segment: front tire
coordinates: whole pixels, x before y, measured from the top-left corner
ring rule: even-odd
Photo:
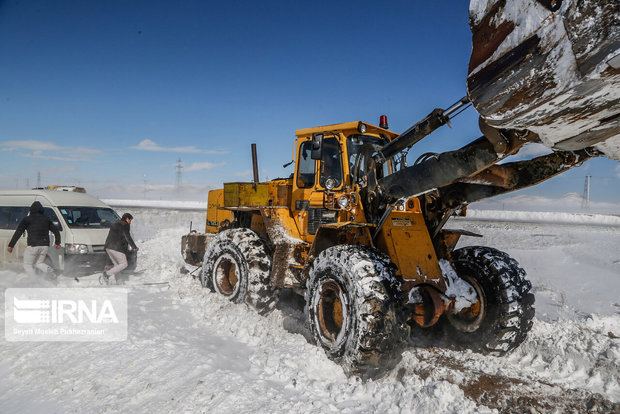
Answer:
[[[387,257],[376,251],[364,246],[341,245],[329,248],[320,253],[314,262],[307,282],[305,318],[309,329],[317,343],[323,348],[329,358],[340,364],[347,374],[360,376],[365,379],[379,377],[392,369],[401,360],[401,353],[406,344],[408,333],[408,326],[397,319],[396,299],[400,284],[394,275],[394,267]]]
[[[244,302],[255,308],[261,314],[269,313],[275,306],[279,297],[279,290],[269,285],[272,261],[271,250],[266,242],[255,232],[246,228],[224,230],[216,235],[207,247],[204,257],[200,279],[203,286],[228,298],[231,302],[238,303]]]
[[[532,321],[534,314],[534,296],[531,292],[531,283],[525,278],[526,274],[516,261],[505,253],[489,247],[472,246],[455,250],[452,254],[454,268],[459,276],[475,288],[481,305],[473,312],[464,312],[447,316],[453,328],[450,336],[469,348],[482,353],[501,356],[518,347],[525,339],[532,326]]]

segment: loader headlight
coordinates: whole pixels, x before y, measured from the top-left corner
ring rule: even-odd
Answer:
[[[347,196],[343,195],[338,198],[338,204],[341,209],[346,209],[349,205],[349,199]]]
[[[325,180],[325,184],[324,184],[326,189],[331,190],[337,186],[337,181],[333,178],[330,177]]]
[[[359,123],[358,127],[358,131],[362,134],[366,133],[367,129],[366,125],[362,123]]]
[[[88,246],[84,244],[65,244],[65,252],[69,254],[84,254],[88,253]]]

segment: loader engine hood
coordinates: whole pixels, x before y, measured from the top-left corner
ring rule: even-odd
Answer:
[[[543,144],[550,148],[572,151],[594,146],[608,157],[620,160],[620,2],[616,0],[470,0],[470,24],[473,36],[467,83],[469,97],[476,109],[489,124],[497,128],[512,129],[526,129],[538,134]]]

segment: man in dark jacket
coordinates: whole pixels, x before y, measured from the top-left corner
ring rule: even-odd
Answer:
[[[105,243],[105,249],[114,266],[104,272],[104,278],[107,280],[111,276],[115,276],[116,284],[122,284],[118,274],[128,266],[126,254],[129,244],[134,250],[139,251],[132,238],[130,232],[130,225],[133,217],[130,213],[125,213],[120,220],[112,224]]]
[[[36,275],[36,268],[47,274],[53,274],[53,269],[44,263],[50,242],[49,234],[50,230],[55,235],[55,247],[59,250],[61,241],[59,230],[45,214],[41,202],[36,201],[31,205],[29,215],[20,221],[8,246],[7,251],[11,253],[15,245],[24,232],[27,231],[27,246],[24,252],[23,263],[24,268],[27,273],[32,275]]]

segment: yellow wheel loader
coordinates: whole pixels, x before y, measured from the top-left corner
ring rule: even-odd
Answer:
[[[290,177],[259,183],[254,145],[254,182],[233,182],[209,193],[205,233],[191,232],[182,238],[182,252],[186,262],[199,267],[202,285],[236,303],[247,303],[263,314],[274,308],[281,289],[288,289],[304,296],[306,324],[317,344],[348,373],[366,378],[382,376],[398,363],[412,326],[427,328],[442,322],[451,329],[450,335],[474,350],[502,356],[523,342],[532,325],[534,297],[524,271],[507,254],[486,246],[455,248],[460,237],[478,235],[444,227],[450,216],[465,214],[468,203],[534,185],[603,153],[611,157],[619,128],[619,66],[613,58],[619,47],[618,1],[473,1],[469,8],[474,40],[467,95],[446,109],[436,109],[400,135],[388,129],[386,116],[381,117],[378,127],[361,121],[297,130],[293,156],[294,172]],[[405,155],[412,146],[449,121],[471,103],[479,111],[482,136],[462,148],[447,152],[424,154],[409,166]],[[567,41],[578,55],[581,66],[570,66],[581,73],[575,82],[563,83],[553,77],[567,68],[559,54]],[[541,142],[553,150],[550,154],[523,161],[499,163],[530,142]],[[519,3],[541,22],[528,32],[514,21],[523,17],[512,9]],[[584,25],[575,15],[596,8],[600,31],[586,34]],[[584,36],[590,36],[601,47],[582,48]],[[596,101],[602,89],[611,91],[609,96]],[[555,123],[559,116],[568,127],[564,131]],[[555,26],[563,22],[562,32]]]

